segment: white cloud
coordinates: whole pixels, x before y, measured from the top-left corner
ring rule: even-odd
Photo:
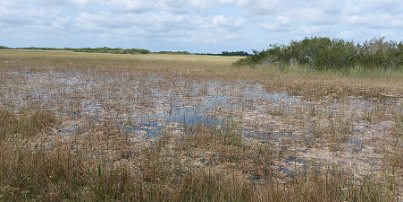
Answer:
[[[0,0],[0,35],[0,45],[16,46],[24,42],[26,47],[37,44],[41,46],[56,46],[63,41],[63,46],[83,46],[82,38],[86,39],[85,44],[89,46],[116,45],[116,46],[142,44],[158,50],[158,47],[174,49],[179,47],[197,51],[200,46],[204,49],[221,50],[239,47],[248,48],[245,50],[266,48],[267,43],[261,43],[267,40],[285,42],[298,38],[317,35],[335,37],[344,37],[348,39],[363,40],[384,34],[392,39],[403,40],[403,2],[399,0],[316,0],[212,0],[158,0],[154,1],[142,0]],[[24,36],[26,31],[30,32],[32,37]]]
[[[262,29],[273,32],[280,32],[289,31],[290,27],[289,26],[290,21],[289,17],[283,16],[278,16],[273,19],[269,19],[268,22],[261,23],[260,26]]]
[[[144,0],[134,0],[136,1],[130,0],[106,0],[104,3],[105,6],[110,8],[112,9],[116,9],[116,11],[126,10],[130,12],[134,12],[139,13],[148,11],[152,9],[155,5],[156,4],[152,2],[154,1]]]

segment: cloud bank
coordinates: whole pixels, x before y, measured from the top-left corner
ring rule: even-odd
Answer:
[[[52,47],[95,47],[104,46],[130,48],[145,48],[153,50],[187,50],[193,52],[220,52],[224,50],[242,50],[261,49],[265,48],[271,43],[286,43],[292,40],[312,36],[326,36],[357,41],[362,41],[375,37],[384,36],[390,40],[403,40],[403,3],[399,0],[309,0],[302,1],[292,0],[163,0],[156,1],[141,0],[1,0],[0,5],[0,44],[13,47],[31,46]]]

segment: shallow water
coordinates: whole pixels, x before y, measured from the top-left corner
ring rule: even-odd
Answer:
[[[289,131],[281,130],[282,125],[278,119],[273,121],[273,117],[283,116],[295,119],[301,109],[308,109],[315,113],[324,113],[330,116],[336,116],[343,112],[342,116],[355,116],[359,118],[383,106],[386,111],[390,107],[393,111],[395,103],[384,103],[380,104],[375,101],[353,98],[347,104],[336,101],[324,104],[304,101],[298,97],[289,96],[285,93],[268,92],[261,84],[243,81],[189,80],[180,76],[173,78],[167,78],[154,74],[139,74],[135,73],[119,74],[106,72],[86,71],[79,71],[43,71],[39,72],[9,71],[3,74],[7,88],[0,88],[0,104],[15,109],[35,105],[43,106],[54,111],[65,120],[69,120],[73,123],[91,121],[91,123],[100,125],[107,121],[112,122],[124,133],[144,131],[151,136],[155,136],[164,131],[167,126],[172,130],[184,131],[184,125],[191,128],[200,125],[211,127],[220,127],[230,120],[236,119],[243,129],[243,133],[245,137],[263,140],[270,140],[285,137],[301,138],[301,131]],[[354,133],[364,134],[370,130],[369,126],[363,125],[355,128]],[[307,130],[302,133],[306,137],[313,133],[313,125],[307,124]],[[64,129],[62,134],[70,134],[77,126],[71,123],[71,129]],[[356,145],[355,140],[348,144]],[[68,127],[68,123],[64,127]]]
[[[311,166],[311,160],[317,161],[319,166],[327,167],[327,163],[340,163],[342,169],[349,167],[357,167],[356,174],[365,175],[366,170],[380,170],[383,158],[378,152],[382,149],[389,149],[392,141],[386,136],[393,130],[395,113],[403,114],[402,101],[367,99],[356,97],[344,100],[333,100],[329,98],[313,101],[289,95],[283,92],[269,92],[260,83],[237,80],[222,80],[206,79],[194,80],[178,75],[167,77],[161,75],[137,72],[100,72],[95,69],[83,70],[45,71],[32,72],[28,71],[0,70],[0,106],[16,112],[25,107],[41,106],[55,112],[62,121],[55,133],[67,138],[75,134],[91,134],[92,129],[118,130],[131,141],[142,141],[147,138],[154,138],[166,133],[187,134],[204,127],[221,129],[235,126],[235,132],[242,134],[246,141],[257,142],[263,141],[272,143],[281,159],[276,164],[278,171],[286,175],[293,175],[297,172],[304,172]],[[369,120],[378,114],[382,117],[377,120]]]

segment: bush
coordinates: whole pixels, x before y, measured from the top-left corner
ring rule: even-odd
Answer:
[[[375,39],[368,41],[363,44],[357,44],[351,41],[345,41],[341,39],[331,39],[324,37],[313,37],[311,38],[306,38],[300,41],[293,41],[288,45],[271,45],[267,50],[259,51],[253,51],[254,54],[244,59],[239,60],[236,64],[240,65],[251,64],[274,63],[281,63],[286,64],[295,61],[301,64],[310,66],[312,68],[320,70],[335,69],[346,69],[358,66],[362,66],[369,68],[395,69],[403,66],[403,44],[391,41],[387,42],[383,38]]]

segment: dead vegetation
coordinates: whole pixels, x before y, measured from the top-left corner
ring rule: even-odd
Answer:
[[[85,201],[113,200],[148,201],[341,201],[402,201],[403,162],[402,107],[403,100],[398,95],[402,94],[402,82],[398,76],[392,78],[341,76],[330,73],[305,73],[298,70],[288,71],[262,68],[234,67],[230,65],[235,59],[225,57],[147,55],[141,56],[35,51],[1,51],[0,59],[0,200],[9,201],[33,200],[42,201],[74,200]]]

